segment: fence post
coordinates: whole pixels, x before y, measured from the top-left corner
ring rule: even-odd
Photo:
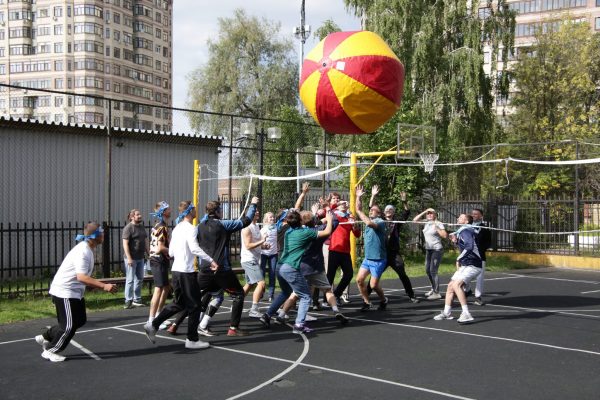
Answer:
[[[105,220],[102,224],[104,232],[104,238],[102,246],[102,272],[103,278],[109,278],[110,276],[110,240],[111,242],[110,227],[109,225]]]
[[[574,248],[575,255],[579,254],[579,208],[580,204],[579,199],[579,166],[577,163],[575,166],[575,178],[574,201]],[[575,143],[576,150],[575,155],[577,161],[579,157],[579,143],[577,140]]]
[[[230,116],[230,130],[228,162],[229,162],[228,190],[229,212],[228,218],[232,220],[232,187],[233,165],[233,152],[234,118],[233,116]]]
[[[105,159],[105,221],[111,221],[111,176],[112,172],[111,167],[111,161],[112,151],[111,146],[112,126],[112,104],[110,99],[106,99],[108,100],[108,118],[106,128]]]

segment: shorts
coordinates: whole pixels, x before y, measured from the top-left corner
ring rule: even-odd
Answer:
[[[160,259],[150,258],[150,266],[152,273],[155,287],[164,287],[169,285],[169,279],[168,275],[170,267],[170,263],[168,259],[161,257]]]
[[[247,262],[242,262],[241,265],[245,273],[245,277],[247,284],[252,285],[257,283],[260,281],[264,281],[264,275],[262,271],[258,262],[254,261]]]
[[[314,274],[306,275],[305,278],[309,286],[319,289],[331,289],[332,287],[331,283],[328,280],[326,275],[324,271]]]
[[[368,259],[364,259],[362,263],[360,268],[367,269],[370,273],[372,277],[376,278],[380,278],[387,266],[387,259],[374,260]]]
[[[481,268],[473,267],[475,266],[461,266],[453,275],[451,279],[453,281],[461,281],[466,284],[476,278],[481,272]]]

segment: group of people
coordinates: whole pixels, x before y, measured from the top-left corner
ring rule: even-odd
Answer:
[[[123,229],[123,243],[127,281],[125,289],[125,308],[141,305],[141,292],[134,283],[143,279],[143,255],[147,251],[155,285],[148,320],[143,329],[152,344],[159,329],[166,327],[170,317],[178,316],[168,329],[173,334],[184,318],[188,318],[185,347],[189,349],[209,348],[209,343],[200,340],[199,335],[214,336],[209,324],[223,300],[225,291],[232,297],[232,306],[227,336],[246,336],[250,333],[240,327],[245,296],[254,288],[249,317],[257,318],[265,328],[270,328],[272,317],[282,324],[288,320],[288,311],[298,302],[293,332],[298,334],[310,332],[307,322],[309,307],[321,308],[320,295],[342,326],[349,320],[341,311],[343,293],[348,287],[354,273],[350,253],[350,235],[357,237],[364,233],[364,258],[357,273],[356,280],[362,301],[360,311],[367,311],[373,308],[370,295],[373,290],[379,298],[378,309],[384,311],[389,303],[379,282],[388,265],[397,273],[411,302],[419,303],[404,267],[404,262],[400,253],[400,226],[394,205],[385,206],[383,213],[375,200],[380,188],[373,186],[368,213],[363,212],[362,198],[366,192],[362,186],[356,186],[356,220],[339,194],[335,193],[313,205],[310,211],[300,207],[311,186],[305,183],[294,207],[280,212],[277,216],[269,212],[264,215],[263,226],[259,227],[258,197],[254,197],[244,214],[239,219],[223,220],[220,201],[207,202],[204,215],[196,226],[192,222],[197,216],[196,206],[190,201],[179,202],[176,226],[169,236],[170,205],[163,201],[156,204],[152,215],[158,219],[147,242],[141,223],[141,212],[133,209],[129,215],[129,224]],[[57,311],[58,323],[35,338],[43,348],[42,357],[54,362],[65,360],[59,353],[66,347],[78,328],[86,322],[84,295],[85,284],[115,293],[115,285],[103,283],[91,277],[93,266],[93,251],[103,240],[102,228],[95,222],[89,222],[77,240],[81,241],[66,256],[51,284],[50,292]],[[485,250],[489,245],[489,230],[485,228],[482,210],[476,209],[471,215],[461,214],[457,222],[462,226],[449,237],[461,250],[456,262],[457,268],[446,291],[445,308],[434,320],[451,319],[451,306],[455,295],[463,309],[458,322],[472,322],[466,299],[470,281],[479,277],[475,291],[476,299],[482,306],[483,274],[485,263]],[[426,298],[432,300],[441,298],[437,273],[443,250],[441,239],[448,236],[443,224],[439,222],[433,209],[428,209],[415,217],[414,222],[423,222],[426,253],[426,270],[432,287]],[[243,287],[231,267],[229,250],[231,234],[241,230],[241,262],[246,282]],[[401,193],[403,211],[399,221],[405,221],[410,213],[405,193]],[[259,303],[266,291],[270,302],[267,312],[259,312]],[[338,285],[334,282],[338,268],[343,271]],[[280,293],[275,297],[275,277],[279,281]],[[171,289],[173,294],[172,303],[165,304]],[[136,269],[142,264],[141,278]]]

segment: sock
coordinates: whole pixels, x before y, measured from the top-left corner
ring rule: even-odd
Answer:
[[[148,322],[150,325],[153,321],[155,317],[151,316],[150,316],[148,320]]]
[[[284,318],[286,315],[285,311],[283,309],[279,309],[281,310],[278,310],[278,315],[280,318]]]
[[[258,303],[253,303],[251,309],[251,311],[258,311],[258,305],[259,307]]]
[[[334,305],[333,307],[332,305],[332,310],[334,313],[338,313],[339,311],[338,307],[336,306],[338,305]]]
[[[461,305],[462,311],[468,313],[469,311],[468,306],[466,303],[465,305]]]
[[[449,305],[445,305],[444,310],[444,314],[449,315],[451,312],[451,306]]]
[[[199,319],[201,322],[205,314],[204,312],[201,312],[199,316]]]
[[[202,329],[206,329],[211,319],[211,317],[205,314],[201,321],[200,326]]]

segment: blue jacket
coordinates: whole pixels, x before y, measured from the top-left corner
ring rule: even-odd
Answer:
[[[476,233],[472,226],[464,226],[458,231],[457,242],[461,252],[457,259],[461,266],[473,266],[478,268],[482,268],[482,260],[477,243],[476,237]]]

